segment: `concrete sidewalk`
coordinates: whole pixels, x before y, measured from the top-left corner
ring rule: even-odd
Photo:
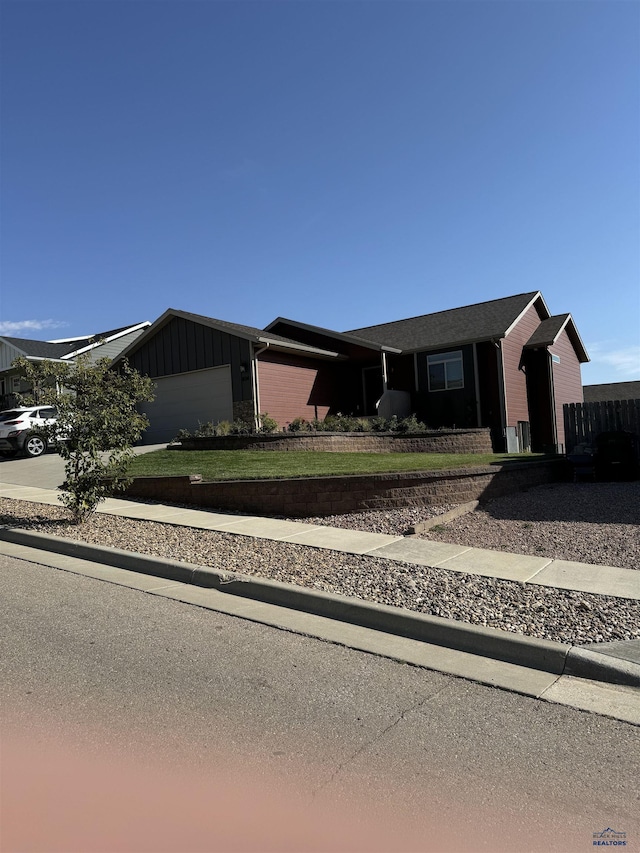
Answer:
[[[42,548],[57,551],[48,564],[140,588],[292,630],[302,630],[327,639],[547,699],[560,702],[568,689],[573,698],[565,704],[599,710],[574,694],[584,692],[584,678],[630,685],[622,703],[631,710],[611,715],[640,724],[640,640],[572,647],[403,611],[249,577],[235,578],[236,585],[212,570],[61,540],[52,544],[54,537],[3,530],[0,552],[17,556],[20,548],[27,552]],[[505,553],[416,539],[262,517],[238,515],[112,498],[100,504],[99,513],[330,549],[350,553],[552,587],[640,600],[640,571]],[[0,497],[59,506],[57,491],[0,482]],[[133,581],[135,571],[154,576],[156,581]],[[159,582],[158,577],[178,581],[169,587]],[[613,689],[612,685],[600,685],[599,691]],[[96,563],[103,565],[96,575]],[[237,597],[251,600],[242,604]]]
[[[169,505],[111,498],[99,505],[98,512],[130,518],[269,539],[348,553],[373,556],[422,566],[570,590],[640,600],[640,571],[474,548],[413,538],[366,532],[271,518],[181,508]],[[59,506],[58,491],[0,482],[0,497],[10,498]]]

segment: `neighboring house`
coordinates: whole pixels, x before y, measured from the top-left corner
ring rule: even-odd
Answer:
[[[597,402],[602,402],[626,400],[640,400],[640,381],[627,381],[627,382],[587,385],[583,386],[584,403]]]
[[[552,316],[540,292],[536,291],[343,333],[280,317],[263,330],[170,309],[122,353],[136,369],[157,381],[156,401],[144,406],[152,424],[144,436],[147,443],[170,441],[181,428],[194,429],[201,423],[240,418],[257,420],[261,413],[269,413],[283,428],[296,417],[323,419],[329,412],[362,415],[396,412],[399,416],[413,412],[430,427],[490,427],[495,449],[564,449],[563,404],[583,401],[580,365],[589,359],[570,314]]]
[[[15,395],[26,390],[12,364],[16,358],[23,357],[30,361],[52,360],[62,362],[72,361],[82,354],[87,354],[92,362],[103,357],[114,359],[150,325],[149,321],[88,336],[48,341],[41,341],[5,336],[0,336],[0,410],[15,406]]]

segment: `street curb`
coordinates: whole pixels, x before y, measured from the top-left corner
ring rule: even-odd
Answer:
[[[313,590],[277,581],[218,571],[198,565],[144,555],[122,550],[4,526],[0,528],[0,540],[15,544],[206,588],[332,619],[419,641],[558,675],[570,675],[598,681],[640,687],[640,666],[586,649],[429,615],[414,613],[403,609],[321,591]]]
[[[577,677],[597,680],[617,684],[640,687],[640,664],[616,658],[593,649],[571,646],[566,661],[566,666],[563,674]],[[592,675],[594,671],[601,674],[598,676]]]

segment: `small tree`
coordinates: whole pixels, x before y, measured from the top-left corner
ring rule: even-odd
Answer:
[[[58,411],[56,423],[43,428],[48,440],[58,442],[60,454],[65,461],[65,479],[60,500],[70,511],[76,524],[84,521],[106,497],[125,488],[132,481],[126,472],[134,455],[132,448],[148,424],[147,418],[136,410],[136,403],[153,399],[153,382],[142,376],[124,362],[119,372],[110,369],[110,361],[107,357],[93,363],[84,355],[71,364],[46,361],[32,363],[23,358],[12,363],[33,389],[21,398],[25,404],[54,405]]]

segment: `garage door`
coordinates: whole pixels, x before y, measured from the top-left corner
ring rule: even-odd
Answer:
[[[154,401],[142,404],[141,408],[149,418],[150,425],[143,435],[144,444],[169,443],[181,429],[196,430],[201,423],[233,420],[232,389],[230,365],[154,379],[156,386]]]

